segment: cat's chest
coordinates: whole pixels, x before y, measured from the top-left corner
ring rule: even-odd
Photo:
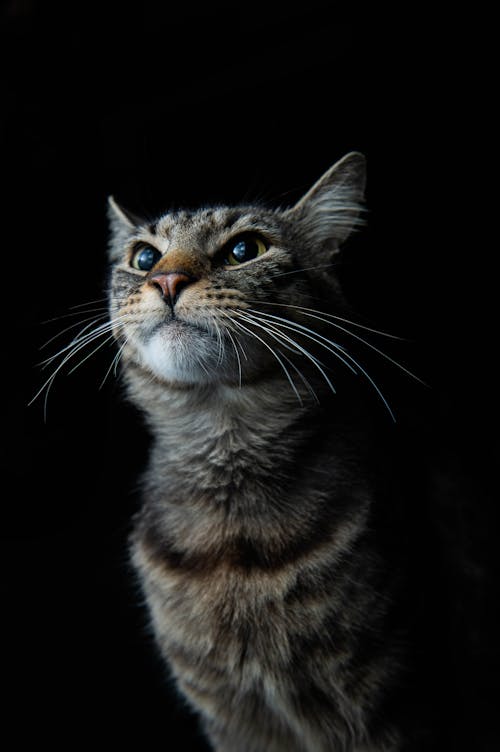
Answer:
[[[153,495],[161,494],[176,503],[185,500],[191,502],[197,498],[211,498],[217,503],[234,503],[235,497],[274,494],[280,476],[293,474],[293,463],[295,451],[294,441],[287,436],[287,421],[274,421],[256,411],[249,421],[236,414],[223,415],[207,410],[202,414],[190,414],[181,419],[165,421],[161,431],[156,431],[156,440],[146,474],[147,485]]]
[[[276,640],[284,660],[288,659],[289,645],[288,637],[290,616],[284,606],[287,593],[293,588],[296,576],[292,567],[278,572],[246,571],[232,566],[224,559],[207,569],[187,570],[166,565],[165,561],[154,560],[144,540],[135,544],[134,559],[141,573],[155,628],[165,650],[176,655],[191,653],[194,660],[223,662],[228,669],[252,666],[254,658],[267,652],[270,642]]]

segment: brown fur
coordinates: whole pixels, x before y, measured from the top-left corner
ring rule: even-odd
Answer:
[[[135,226],[114,203],[112,207],[113,238],[110,251],[113,264],[111,315],[116,318],[116,336],[123,349],[124,374],[130,398],[145,412],[153,437],[149,467],[144,479],[144,508],[137,518],[132,542],[133,560],[143,585],[159,647],[177,679],[178,686],[200,715],[207,734],[217,752],[325,752],[333,750],[387,752],[403,749],[401,725],[393,707],[404,656],[404,642],[390,617],[398,576],[384,556],[375,528],[376,487],[370,423],[357,399],[334,395],[325,376],[347,371],[345,351],[331,347],[332,325],[325,316],[343,314],[345,306],[338,284],[328,265],[357,220],[364,184],[363,158],[351,153],[327,173],[294,208],[278,212],[256,207],[218,208],[164,215],[152,226]],[[248,231],[260,232],[270,246],[264,255],[234,268],[224,263],[224,248],[231,238]],[[157,271],[185,272],[197,279],[182,290],[174,309],[147,280]],[[152,245],[164,254],[150,273],[130,269],[130,257],[139,240]],[[316,310],[316,320],[295,305]],[[312,340],[305,325],[318,335]],[[288,325],[272,317],[285,316]]]

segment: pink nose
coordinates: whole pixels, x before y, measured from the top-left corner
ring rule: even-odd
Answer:
[[[149,281],[152,285],[157,286],[161,291],[162,297],[173,305],[174,305],[182,289],[190,284],[194,281],[193,278],[182,272],[171,272],[167,273],[159,272],[152,275]]]

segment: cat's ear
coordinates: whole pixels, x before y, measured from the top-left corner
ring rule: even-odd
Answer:
[[[122,256],[124,245],[137,226],[143,223],[141,219],[128,210],[125,209],[118,205],[113,196],[108,196],[108,205],[107,214],[110,228],[109,255],[112,261]]]
[[[356,227],[363,224],[360,214],[363,208],[363,203],[366,178],[365,156],[358,152],[350,152],[331,167],[293,207],[286,212],[302,225],[312,241],[331,250],[337,250],[339,245],[344,242]]]

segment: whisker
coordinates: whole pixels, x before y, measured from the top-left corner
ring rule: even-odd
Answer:
[[[339,355],[338,350],[344,351],[340,345],[332,340],[303,325],[291,320],[278,317],[262,312],[262,315],[273,319],[273,320],[286,322],[281,324],[277,323],[275,325],[295,331],[310,339],[326,349],[336,356],[342,363],[352,371],[354,375],[357,375],[356,370]]]
[[[241,360],[236,342],[237,340],[236,332],[234,338],[228,326],[225,331],[233,347],[237,361],[238,366],[239,380],[239,388],[242,389],[242,365]],[[220,314],[225,315],[233,325],[235,324],[230,315],[225,311],[218,309]],[[247,357],[245,352],[240,343],[239,343],[246,360]]]
[[[95,338],[113,329],[118,322],[130,317],[130,314],[124,314],[122,315],[106,321],[93,330],[84,335],[82,333],[89,329],[92,324],[87,324],[76,336],[69,344],[62,348],[57,353],[44,360],[39,364],[45,367],[58,357],[73,347],[82,343],[90,343]]]
[[[252,336],[263,344],[267,348],[280,364],[286,376],[288,381],[294,392],[301,406],[303,403],[302,399],[283,361],[273,348],[254,332],[245,327],[241,322],[233,320],[234,325],[241,329],[251,336]]]
[[[53,356],[42,362],[44,368],[56,358],[62,355],[65,355],[49,377],[42,385],[27,405],[32,405],[41,394],[45,391],[44,402],[44,420],[46,420],[47,411],[48,397],[51,387],[57,375],[65,365],[83,349],[99,338],[107,335],[105,339],[76,365],[70,370],[68,375],[81,365],[98,350],[106,344],[114,339],[115,334],[111,333],[119,321],[128,318],[129,314],[124,314],[105,322],[86,334],[82,333],[92,325],[88,323],[70,343]]]
[[[230,327],[231,325],[236,328],[236,323],[226,309],[218,308],[217,310],[220,315],[225,317],[229,322],[230,326],[225,328],[225,332],[228,334],[231,334]],[[244,347],[240,340],[238,339],[236,331],[233,328],[232,334],[234,334],[234,340],[239,348],[244,359],[248,362],[248,357]]]
[[[336,349],[340,349],[348,360],[352,362],[364,376],[372,386],[379,396],[394,422],[396,422],[394,414],[387,400],[379,387],[373,379],[364,368],[345,348],[315,332],[312,333],[321,339],[331,343]],[[313,332],[309,328],[297,323],[281,317],[277,317],[271,314],[262,313],[261,315],[286,322],[286,324],[278,323],[275,326],[279,326],[297,331],[299,332],[304,329],[308,332]],[[332,352],[355,373],[355,369],[349,364],[336,352],[332,350],[322,343],[322,341],[318,341],[319,344]],[[313,336],[309,338],[315,339]],[[304,336],[308,336],[306,333]]]
[[[114,340],[114,336],[112,333],[95,348],[74,366],[68,371],[68,375],[72,374],[76,370],[96,352],[100,349],[106,344]],[[82,349],[85,345],[81,345],[79,349]]]
[[[260,324],[269,332],[274,332],[280,336],[280,342],[281,346],[288,350],[293,354],[304,354],[300,347],[293,338],[287,336],[274,325],[268,321],[249,313],[250,309],[248,309],[244,312],[255,321],[260,321]],[[310,353],[308,354],[316,361],[322,365],[324,365],[321,361]],[[284,340],[289,342],[290,344],[285,344]]]
[[[123,356],[125,346],[127,345],[130,339],[130,336],[125,339],[125,340],[123,344],[118,351],[117,355],[115,356],[114,375],[116,377],[118,376],[117,371],[119,363]]]
[[[309,271],[329,268],[340,265],[338,263],[333,263],[302,268],[276,274],[271,277],[272,279],[284,276],[292,275],[293,274],[297,274]]]
[[[379,396],[389,413],[393,421],[396,422],[395,416],[388,402],[379,387],[366,371],[355,358],[348,353],[343,347],[342,349],[346,356],[355,363],[356,366],[369,382],[375,390]]]
[[[256,313],[270,318],[285,322],[284,324],[275,324],[278,326],[289,329],[298,333],[303,333],[304,336],[322,346],[333,354],[347,367],[357,376],[355,369],[339,355],[338,350],[344,350],[337,343],[298,323],[293,321],[261,312],[254,311],[253,309],[248,309],[248,312]],[[333,347],[330,347],[323,342],[326,342]]]
[[[407,368],[367,340],[339,324],[335,321],[331,321],[328,319],[335,319],[393,339],[401,340],[401,338],[365,326],[341,317],[304,307],[291,304],[278,304],[265,302],[265,305],[278,305],[282,307],[296,309],[302,312],[303,315],[320,320],[344,332],[365,345],[371,349],[418,382],[427,387],[430,386]],[[264,314],[268,316],[272,316],[272,314]]]
[[[236,342],[241,351],[243,357],[247,363],[249,359],[245,349],[242,342],[240,340],[236,335],[236,332],[234,332]]]
[[[301,379],[304,384],[315,401],[319,406],[320,401],[317,395],[312,386],[297,366],[293,362],[290,358],[289,358],[279,349],[280,354],[295,371]]]
[[[94,341],[98,337],[96,336],[91,339],[74,345],[73,349],[65,356],[61,362],[55,369],[49,378],[45,382],[28,404],[31,405],[44,390],[47,386],[46,399],[50,388],[50,387],[58,373],[64,365],[82,349],[90,342]]]
[[[266,331],[273,339],[284,340],[289,342],[308,358],[316,367],[320,372],[333,393],[337,393],[331,381],[321,366],[318,360],[308,351],[291,338],[281,332],[276,332],[273,334],[269,327],[258,323],[255,317],[247,317],[243,314],[239,312],[238,315],[248,321],[250,321]]]
[[[110,365],[107,370],[104,377],[99,386],[99,389],[102,389],[108,377],[112,371],[116,378],[118,365],[123,353],[123,351],[130,338],[131,337],[127,337],[121,345],[116,353],[113,358]]]
[[[217,366],[219,366],[223,363],[224,357],[224,352],[225,348],[220,327],[215,318],[213,318],[212,323],[215,329],[216,334],[218,343],[218,353]]]
[[[101,307],[89,309],[85,311],[75,311],[52,317],[52,318],[47,319],[40,322],[41,325],[45,325],[53,322],[72,317],[79,316],[83,314],[92,313],[97,313],[102,312],[104,316],[108,311],[107,307],[101,306]]]
[[[348,334],[365,345],[390,362],[411,377],[423,385],[428,386],[423,380],[414,374],[408,369],[383,351],[365,339],[337,323],[329,321],[321,316],[303,310],[304,315],[321,320]],[[393,335],[384,335],[388,337]]]
[[[381,336],[400,341],[405,341],[405,338],[382,331],[359,323],[343,317],[314,309],[292,304],[287,304],[265,301],[253,300],[249,300],[247,302],[261,304],[267,306],[276,306],[295,309],[303,312],[307,312],[311,314],[320,314],[328,318],[334,319]],[[325,322],[329,324],[333,322]]]
[[[107,297],[104,297],[97,299],[83,303],[78,304],[70,306],[69,308],[72,309],[80,308],[85,307],[85,306],[107,301]]]
[[[39,350],[46,348],[50,343],[72,329],[88,321],[95,323],[101,319],[107,317],[108,313],[104,313],[99,316],[95,317],[93,316],[86,318],[74,323],[67,327],[62,330],[52,337],[39,347]]]
[[[237,361],[238,366],[239,378],[239,388],[242,389],[242,366],[240,356],[234,339],[229,329],[226,329],[226,332],[233,346]]]

